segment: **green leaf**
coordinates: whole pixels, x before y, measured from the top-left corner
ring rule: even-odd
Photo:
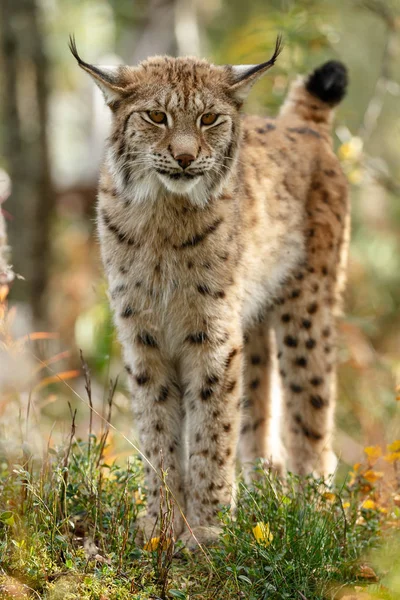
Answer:
[[[13,513],[10,511],[4,511],[4,512],[0,514],[0,521],[8,525],[14,525],[15,522]]]
[[[183,592],[178,590],[172,589],[168,592],[170,596],[174,598],[178,598],[182,600],[186,600],[186,594]]]

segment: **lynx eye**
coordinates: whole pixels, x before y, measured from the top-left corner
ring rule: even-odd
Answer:
[[[149,111],[147,114],[154,123],[159,124],[163,124],[167,122],[167,118],[165,113],[160,111]]]
[[[206,126],[214,124],[217,119],[218,115],[213,113],[206,113],[202,115],[201,120],[201,124]]]

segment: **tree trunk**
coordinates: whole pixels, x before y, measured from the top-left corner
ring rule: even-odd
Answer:
[[[136,64],[150,56],[167,54],[173,56],[188,55],[199,55],[199,34],[197,20],[196,0],[147,0],[145,14],[137,28],[138,36],[135,41],[132,64]]]
[[[46,292],[50,259],[50,223],[54,206],[54,195],[50,178],[48,146],[46,129],[48,113],[47,104],[48,97],[47,80],[48,66],[43,44],[39,11],[37,0],[0,0],[0,26],[2,75],[3,139],[6,166],[12,182],[12,195],[9,206],[14,218],[9,224],[9,240],[13,250],[14,271],[25,278],[25,283],[13,287],[12,298],[29,302],[32,310],[34,328],[46,322]]]

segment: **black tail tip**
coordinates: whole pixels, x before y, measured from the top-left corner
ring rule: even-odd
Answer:
[[[346,93],[348,82],[347,70],[344,64],[338,61],[331,60],[325,63],[316,69],[309,77],[306,83],[306,87],[307,91],[329,105],[334,106],[340,103]]]

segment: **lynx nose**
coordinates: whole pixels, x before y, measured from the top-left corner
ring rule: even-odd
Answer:
[[[195,156],[194,156],[190,154],[181,154],[179,155],[174,157],[182,169],[186,169],[195,159]]]

